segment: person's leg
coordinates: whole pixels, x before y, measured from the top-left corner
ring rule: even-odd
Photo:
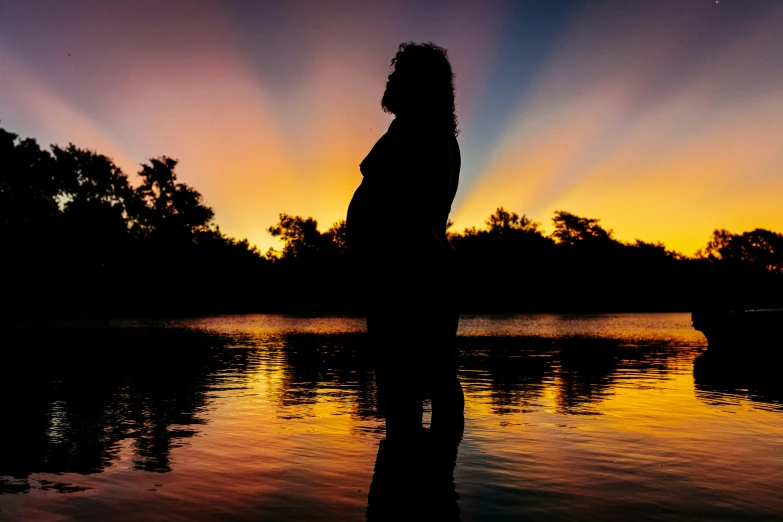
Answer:
[[[453,303],[445,303],[433,314],[429,336],[429,358],[428,371],[433,414],[432,421],[433,428],[445,423],[461,426],[463,421],[464,403],[463,391],[457,376],[457,357],[456,336],[459,318]]]
[[[422,397],[419,347],[422,343],[419,321],[409,318],[403,322],[392,320],[389,313],[369,315],[367,321],[370,340],[378,386],[379,400],[383,402],[381,410],[385,413],[387,440],[393,443],[401,439],[411,439],[419,436],[422,428]]]

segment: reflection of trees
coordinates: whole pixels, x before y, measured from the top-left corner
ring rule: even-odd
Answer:
[[[117,458],[122,440],[132,440],[134,468],[163,473],[170,470],[170,450],[185,442],[205,420],[202,414],[208,405],[207,390],[216,380],[216,373],[229,366],[247,364],[247,351],[221,350],[227,338],[192,330],[134,328],[130,329],[100,329],[78,332],[59,331],[46,340],[46,332],[12,333],[3,356],[0,407],[4,428],[0,433],[0,474],[23,479],[31,473],[92,473],[101,471]],[[46,348],[22,349],[33,342]]]
[[[124,329],[34,330],[5,332],[0,364],[0,475],[24,479],[32,473],[93,473],[102,471],[118,457],[122,441],[129,441],[134,468],[152,472],[169,472],[171,450],[186,443],[206,421],[205,412],[209,405],[208,392],[220,387],[227,373],[240,377],[258,369],[275,374],[273,393],[282,417],[319,412],[313,407],[327,402],[357,419],[375,422],[381,417],[366,336],[360,333],[327,334],[311,333],[289,333],[269,336],[260,347],[257,342],[194,330],[137,327]],[[493,413],[500,415],[531,410],[548,387],[554,387],[556,411],[567,414],[595,411],[594,405],[610,395],[624,368],[647,369],[664,376],[677,350],[658,346],[625,348],[619,340],[582,338],[556,340],[532,337],[466,337],[458,339],[459,361],[467,394],[486,394]],[[246,348],[225,348],[238,343]]]
[[[565,414],[589,414],[597,411],[594,405],[612,394],[621,370],[629,369],[663,377],[669,370],[680,349],[663,345],[629,346],[616,339],[579,337],[554,340],[540,337],[461,337],[457,339],[463,384],[467,393],[487,394],[493,413],[501,415],[529,411],[541,397],[545,388],[552,386],[555,391],[556,411]],[[351,404],[350,413],[364,420],[380,416],[366,339],[363,334],[328,334],[293,333],[282,336],[281,348],[284,364],[278,398],[282,415],[302,415],[302,406],[313,406],[321,402],[338,400]]]
[[[601,400],[609,394],[617,368],[621,361],[619,357],[619,341],[608,339],[598,339],[584,338],[555,340],[538,337],[471,337],[458,339],[461,345],[460,365],[476,375],[465,386],[468,392],[480,392],[488,388],[493,414],[503,414],[527,411],[541,397],[545,387],[554,386],[557,412],[571,414],[591,412],[590,405]]]
[[[590,414],[595,412],[591,405],[602,400],[610,394],[619,362],[619,341],[607,339],[575,338],[565,340],[559,350],[558,359],[559,368],[556,392],[556,408],[559,413],[576,414]]]
[[[648,377],[664,378],[673,368],[676,359],[691,349],[672,346],[662,343],[628,345],[625,340],[602,338],[574,337],[561,339],[556,343],[559,348],[557,364],[559,364],[557,388],[557,408],[559,412],[571,414],[591,414],[598,411],[593,405],[610,396],[621,378],[621,373],[629,373],[637,376],[641,374]]]
[[[598,410],[593,406],[612,394],[620,370],[629,369],[664,376],[671,367],[671,361],[677,354],[679,349],[659,345],[639,346],[628,346],[616,339],[582,337],[551,339],[536,337],[469,337],[458,339],[460,350],[460,366],[470,373],[470,378],[464,385],[468,392],[478,393],[488,391],[493,413],[503,414],[527,411],[542,395],[544,388],[552,386],[555,391],[556,411],[566,414],[589,414]]]
[[[551,378],[552,369],[551,348],[551,340],[541,338],[499,337],[468,337],[458,339],[460,350],[459,366],[479,373],[479,377],[464,384],[467,392],[479,392],[485,386],[489,388],[490,401],[493,413],[500,414],[512,413],[527,410],[542,394],[544,380]]]
[[[352,407],[353,413],[363,418],[377,417],[377,401],[373,375],[370,369],[370,362],[365,335],[356,333],[332,334],[304,333],[289,333],[282,336],[282,351],[284,358],[284,368],[279,400],[283,409],[315,404],[330,390],[338,389],[339,393],[332,399],[341,400],[349,399],[353,401]]]
[[[783,357],[771,351],[767,356],[745,353],[739,350],[732,354],[716,354],[708,350],[694,360],[694,379],[697,397],[708,404],[721,404],[747,398],[754,401],[776,403],[783,403],[783,382],[780,377],[780,367]]]

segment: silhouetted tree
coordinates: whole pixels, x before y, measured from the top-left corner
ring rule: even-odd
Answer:
[[[166,310],[195,311],[236,309],[257,301],[253,294],[259,290],[270,264],[246,240],[240,241],[225,236],[212,223],[213,213],[195,189],[177,181],[175,171],[176,161],[165,157],[154,159],[141,167],[139,187],[132,188],[126,175],[107,156],[70,144],[66,147],[52,146],[51,153],[41,149],[33,139],[20,140],[15,134],[0,129],[0,244],[5,255],[0,257],[0,270],[11,277],[2,302],[3,309],[13,313],[50,311],[159,313]],[[134,284],[148,292],[131,290]]]
[[[66,206],[75,201],[101,201],[113,206],[120,206],[124,212],[125,206],[134,196],[133,191],[129,184],[127,176],[114,163],[111,159],[94,151],[79,148],[72,144],[65,148],[52,145],[52,153],[56,162],[55,176],[61,180],[60,187],[60,193],[67,198]]]
[[[487,229],[492,234],[499,234],[508,233],[514,231],[518,231],[532,233],[539,233],[540,224],[531,220],[525,215],[520,216],[514,212],[508,212],[502,207],[498,207],[494,213],[486,220]]]
[[[69,280],[83,282],[88,279],[101,280],[100,285],[107,293],[127,267],[125,262],[130,239],[130,227],[128,209],[134,207],[136,197],[126,175],[106,156],[70,144],[65,148],[52,145],[52,152],[55,162],[55,175],[60,183],[59,200],[63,208],[63,222],[62,239],[67,245],[66,256]]]
[[[30,138],[19,140],[17,135],[0,128],[0,227],[15,227],[19,230],[42,225],[49,226],[59,213],[59,207],[56,199],[60,191],[60,185],[53,168],[53,157],[46,151],[41,149],[35,140]],[[5,233],[12,231],[6,228]]]
[[[138,221],[146,231],[164,236],[168,239],[186,237],[192,237],[195,232],[207,230],[214,216],[213,209],[202,204],[202,197],[200,193],[186,184],[177,182],[174,170],[178,160],[164,157],[150,159],[149,164],[143,164],[139,175],[142,181],[141,185],[136,188],[136,194],[143,205],[135,211]]]
[[[283,241],[282,251],[270,250],[265,257],[247,241],[228,237],[213,223],[214,213],[197,190],[177,180],[176,160],[163,156],[142,165],[137,188],[109,157],[72,145],[44,150],[34,141],[0,129],[0,269],[8,279],[1,302],[5,313],[53,311],[123,313],[168,313],[246,311],[347,311],[354,277],[346,250],[344,219],[322,233],[315,218],[282,214],[268,232]],[[682,310],[700,306],[779,306],[783,289],[783,235],[762,229],[737,234],[717,229],[703,251],[691,258],[668,250],[662,243],[617,241],[598,219],[581,217],[560,209],[553,217],[554,231],[547,237],[539,224],[522,214],[499,207],[486,219],[486,229],[449,230],[448,236],[455,248],[458,268],[455,280],[463,311],[559,311]],[[384,231],[390,249],[406,250],[404,226]]]
[[[62,275],[61,267],[52,261],[60,250],[61,224],[62,214],[58,201],[60,190],[60,181],[55,175],[53,158],[49,152],[42,150],[34,139],[18,139],[17,135],[0,129],[0,252],[0,271],[4,278],[1,302],[8,311],[18,311],[34,307],[45,308],[50,298],[51,290]]]
[[[339,254],[343,256],[346,252],[346,220],[339,220],[332,225],[332,226],[326,233],[329,237],[331,242],[334,246]]]
[[[600,226],[600,220],[598,219],[580,217],[565,211],[556,211],[553,220],[555,228],[552,235],[560,244],[573,245],[581,241],[598,240],[605,241],[609,241],[613,240],[611,230],[607,231]]]
[[[348,288],[352,281],[349,265],[345,256],[345,221],[338,221],[325,233],[319,232],[317,221],[310,217],[293,216],[281,213],[277,224],[266,229],[272,236],[280,238],[284,243],[282,252],[272,251],[266,255],[273,260],[277,276],[275,282],[279,296],[276,305],[284,310],[299,310],[348,309],[350,292]]]
[[[647,257],[654,257],[659,259],[668,258],[678,258],[681,254],[667,250],[664,244],[660,241],[655,243],[642,241],[637,239],[634,243],[628,246],[636,249],[641,253]]]
[[[760,270],[775,274],[783,274],[783,234],[776,233],[765,229],[759,229],[735,235],[726,230],[715,230],[705,249],[706,256],[713,261],[722,261],[741,266],[747,270]]]
[[[318,222],[311,217],[305,218],[298,216],[293,216],[283,213],[279,217],[279,221],[277,225],[269,227],[267,231],[274,237],[279,237],[284,243],[282,254],[282,260],[296,260],[300,262],[312,264],[323,258],[337,256],[345,250],[345,221],[336,222],[326,233],[321,233],[318,229]]]
[[[312,218],[303,218],[299,216],[291,216],[282,212],[279,216],[279,221],[277,225],[268,227],[267,230],[273,237],[278,237],[285,243],[282,252],[282,257],[286,259],[303,259],[311,256],[317,251],[322,242],[321,234],[318,230],[318,223]]]

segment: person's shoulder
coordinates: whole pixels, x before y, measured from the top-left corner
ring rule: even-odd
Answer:
[[[389,129],[390,130],[401,132],[416,132],[431,133],[436,132],[440,128],[438,124],[430,119],[426,118],[420,118],[410,116],[412,117],[396,117],[391,123]]]
[[[398,116],[391,124],[388,133],[395,137],[398,143],[407,144],[427,145],[432,146],[439,142],[450,139],[451,133],[444,133],[444,129],[436,123],[431,121],[426,120],[399,118]]]
[[[409,121],[400,117],[396,117],[391,123],[387,131],[387,134],[396,138],[403,138],[411,135],[416,132],[415,126]]]

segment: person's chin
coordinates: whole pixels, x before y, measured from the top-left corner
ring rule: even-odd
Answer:
[[[381,102],[382,106],[388,111],[396,115],[395,107],[396,108],[398,104],[396,102],[397,97],[393,91],[393,90],[387,88],[384,93]]]

